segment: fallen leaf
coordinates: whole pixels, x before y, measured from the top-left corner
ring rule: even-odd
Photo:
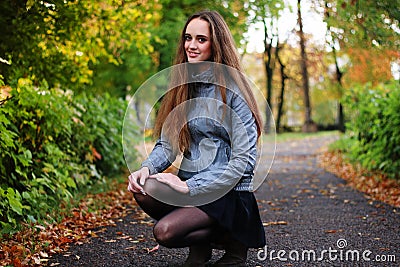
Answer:
[[[367,171],[358,166],[354,166],[344,160],[345,156],[336,150],[335,152],[326,152],[318,158],[319,164],[326,170],[347,181],[348,185],[366,194],[365,196],[373,200],[369,204],[374,205],[373,201],[381,201],[396,207],[400,207],[400,181],[388,178],[388,177],[378,171]],[[352,202],[344,202],[348,204]]]
[[[20,260],[18,259],[13,259],[13,266],[17,267],[21,267],[22,265]]]
[[[338,231],[336,230],[325,230],[325,233],[329,234],[331,233],[335,233]]]
[[[128,239],[132,237],[126,235],[126,236],[117,237],[117,239]]]
[[[35,225],[35,227],[43,231],[45,231],[46,230],[44,226],[40,225]]]
[[[59,244],[70,243],[73,241],[69,238],[67,237],[61,237],[59,239],[58,238]]]
[[[39,266],[40,262],[41,262],[39,257],[32,257],[36,265],[37,263]]]
[[[264,222],[263,225],[264,226],[281,225],[285,225],[289,224],[285,221],[274,221],[270,222]]]
[[[49,257],[47,253],[42,251],[39,252],[39,253],[41,257],[46,258],[48,258]]]
[[[146,248],[147,252],[150,253],[157,251],[158,251],[159,247],[159,244],[157,244],[157,245],[150,249]]]

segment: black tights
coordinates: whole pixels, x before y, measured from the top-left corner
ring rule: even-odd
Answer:
[[[153,230],[154,236],[158,243],[169,248],[175,248],[186,247],[199,244],[210,243],[213,232],[216,228],[215,220],[200,209],[196,207],[177,207],[161,202],[147,194],[146,196],[139,193],[135,193],[134,196],[140,207],[150,216],[158,221]]]

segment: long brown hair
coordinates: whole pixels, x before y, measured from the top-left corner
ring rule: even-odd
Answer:
[[[258,138],[261,134],[262,128],[262,119],[254,96],[250,86],[245,77],[242,70],[234,40],[228,26],[222,16],[217,11],[201,11],[189,17],[182,31],[178,46],[174,64],[176,65],[189,62],[185,50],[185,35],[188,24],[194,19],[197,18],[208,22],[210,27],[212,56],[209,61],[226,65],[238,71],[231,73],[231,77],[240,89],[254,117],[257,126]],[[189,99],[190,95],[188,83],[184,83],[174,87],[165,94],[158,112],[155,124],[154,133],[156,137],[160,136],[164,123],[171,112],[176,107]],[[182,152],[188,150],[190,143],[190,133],[186,123],[185,123],[180,131],[173,125],[166,125],[165,129],[169,140],[174,148],[178,149]],[[173,112],[172,122],[177,122],[186,121],[183,112]],[[224,103],[226,103],[226,88],[223,86],[218,86]],[[185,72],[178,71],[174,73],[182,81],[186,81],[187,77]],[[219,84],[224,84],[218,77]]]

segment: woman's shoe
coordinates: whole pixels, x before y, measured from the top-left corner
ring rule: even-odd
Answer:
[[[204,245],[194,245],[189,247],[189,255],[185,262],[183,266],[186,267],[195,267],[206,266],[207,262],[211,259],[212,253],[212,249],[210,245],[206,244]]]
[[[219,267],[226,266],[245,266],[246,261],[247,257],[248,248],[238,241],[232,241],[232,242],[225,244],[225,253],[222,258],[217,261],[213,266]]]

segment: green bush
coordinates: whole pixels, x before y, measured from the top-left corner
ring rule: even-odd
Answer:
[[[351,142],[346,141],[348,154],[351,159],[358,162],[365,168],[372,170],[379,170],[394,178],[400,178],[400,110],[400,87],[397,80],[386,84],[381,84],[374,87],[369,84],[364,86],[358,86],[347,92],[345,99],[346,115],[350,118],[347,124],[348,134]]]
[[[80,190],[100,179],[104,175],[109,176],[121,170],[125,165],[123,155],[121,139],[123,118],[127,102],[107,96],[90,97],[85,95],[75,96],[70,92],[55,89],[49,90],[45,84],[35,88],[29,79],[20,79],[17,89],[11,91],[11,98],[0,105],[0,222],[4,233],[13,231],[20,220],[35,221],[59,206],[60,201],[67,200]]]

